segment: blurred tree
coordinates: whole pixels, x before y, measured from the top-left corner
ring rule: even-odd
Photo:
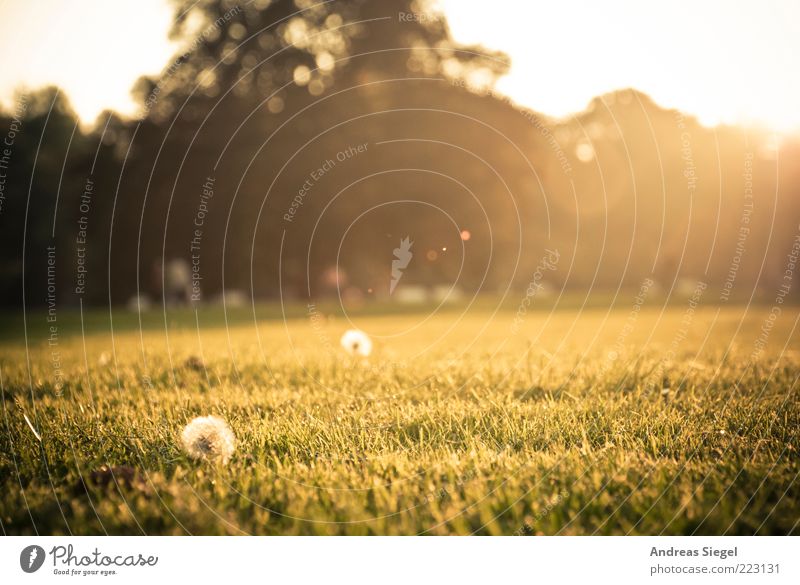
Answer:
[[[569,120],[548,120],[492,92],[494,81],[508,69],[504,55],[454,43],[443,19],[412,0],[327,2],[180,0],[173,35],[184,47],[157,77],[140,79],[134,90],[142,107],[141,119],[127,121],[108,111],[90,132],[80,127],[64,96],[52,87],[29,95],[23,112],[0,114],[0,131],[19,125],[4,181],[0,228],[0,303],[17,306],[22,302],[22,273],[29,305],[46,303],[48,247],[55,245],[58,303],[125,303],[138,290],[159,299],[165,262],[178,258],[198,265],[205,299],[232,287],[262,297],[337,294],[336,278],[350,300],[388,294],[394,250],[405,236],[415,242],[401,285],[458,285],[468,291],[525,290],[547,248],[560,250],[560,269],[547,275],[555,284],[577,289],[637,288],[644,278],[653,277],[666,291],[689,278],[722,286],[736,263],[735,291],[746,299],[754,291],[770,299],[781,284],[800,221],[800,175],[795,165],[785,164],[800,152],[799,142],[735,128],[705,128],[692,118],[663,108],[633,89],[602,95]],[[87,293],[75,295],[79,231],[86,214]],[[745,172],[752,178],[752,211],[745,196]],[[93,188],[89,209],[82,207],[89,179]],[[750,230],[742,245],[741,227]]]
[[[56,284],[50,290],[58,304],[79,302],[74,292],[76,286],[79,245],[87,250],[82,262],[95,285],[85,299],[91,302],[100,301],[105,283],[104,254],[108,214],[110,199],[103,183],[116,175],[117,159],[107,146],[102,150],[97,143],[98,136],[81,130],[77,117],[63,93],[51,86],[28,94],[20,94],[15,102],[18,110],[0,118],[0,129],[18,128],[10,147],[4,189],[6,196],[0,217],[0,245],[10,253],[0,255],[0,303],[19,307],[22,301],[24,279],[26,300],[31,306],[44,305],[48,299],[48,278]],[[95,177],[95,189],[85,213],[81,212],[81,202],[96,156],[99,160],[98,173],[104,181]],[[94,216],[82,227],[87,243],[78,244],[79,219],[82,215]],[[105,191],[100,193],[101,183]]]
[[[508,68],[507,58],[476,47],[458,47],[450,38],[445,21],[411,0],[310,3],[281,0],[238,5],[228,1],[177,2],[174,37],[183,39],[187,47],[158,78],[142,79],[135,90],[147,116],[136,128],[134,147],[126,162],[125,209],[120,218],[141,217],[138,228],[127,221],[114,230],[120,244],[113,251],[125,257],[114,265],[117,282],[131,282],[137,265],[141,282],[154,260],[189,255],[200,186],[213,174],[216,188],[211,211],[204,221],[202,251],[204,290],[215,292],[227,287],[249,288],[251,273],[255,295],[277,294],[280,244],[285,226],[284,215],[294,196],[313,171],[349,148],[368,143],[373,150],[353,163],[341,164],[322,181],[292,230],[292,246],[282,261],[289,289],[303,290],[310,221],[337,192],[375,164],[375,144],[380,140],[407,134],[411,128],[437,127],[456,143],[476,126],[460,129],[458,118],[390,111],[416,108],[469,109],[486,102],[453,82],[480,81],[488,86]],[[365,197],[354,196],[339,198],[310,254],[309,274],[318,275],[335,262],[330,246],[365,205]],[[369,232],[353,234],[360,245],[345,259],[345,268],[364,289],[375,276],[365,254],[376,244],[388,248],[387,268],[395,243],[391,223],[378,225],[373,220]],[[403,207],[391,218],[410,228],[418,219],[419,209]],[[451,183],[438,189],[453,202],[462,199],[463,191]],[[418,147],[402,154],[410,166],[425,166]],[[396,198],[400,193],[384,188],[369,203]],[[141,241],[140,258],[133,258],[127,241]],[[387,166],[398,166],[404,161],[396,157]],[[464,156],[449,152],[445,160]],[[464,207],[471,215],[480,209]]]

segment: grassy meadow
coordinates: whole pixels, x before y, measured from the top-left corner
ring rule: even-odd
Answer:
[[[345,315],[323,306],[261,309],[256,325],[249,310],[151,311],[140,321],[134,313],[86,312],[82,326],[79,313],[59,312],[56,342],[49,344],[44,314],[29,314],[27,341],[18,318],[6,318],[0,343],[2,428],[0,439],[0,521],[5,534],[745,534],[797,534],[800,515],[800,407],[797,378],[800,373],[800,341],[794,332],[798,311],[787,307],[764,339],[763,352],[753,353],[770,307],[699,307],[690,314],[685,303],[631,310],[631,304],[517,312],[483,300],[472,306],[439,310],[371,311]],[[237,438],[236,454],[227,464],[193,461],[181,450],[180,431],[193,417],[210,413],[227,420]],[[370,334],[376,347],[368,359],[351,358],[338,346],[341,333],[354,325]]]

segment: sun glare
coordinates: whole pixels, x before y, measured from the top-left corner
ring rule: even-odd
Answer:
[[[800,130],[800,82],[794,72],[800,69],[800,35],[796,34],[800,16],[800,4],[789,1],[749,5],[745,11],[739,3],[682,1],[657,4],[620,0],[606,2],[574,1],[551,3],[525,3],[497,0],[489,12],[479,0],[438,0],[439,8],[445,12],[452,33],[457,41],[503,51],[512,59],[509,75],[499,81],[498,89],[519,104],[555,117],[565,117],[583,110],[593,97],[615,90],[631,87],[649,94],[661,106],[685,110],[706,124],[737,123],[760,125],[779,131]]]
[[[104,110],[110,108],[127,115],[137,114],[138,107],[131,95],[132,84],[142,75],[159,73],[176,50],[178,44],[167,38],[173,19],[171,3],[162,0],[138,0],[134,2],[110,2],[103,0],[68,1],[53,3],[42,0],[31,0],[24,2],[6,2],[2,4],[3,17],[0,21],[0,48],[5,56],[0,91],[0,100],[5,106],[12,102],[14,91],[21,86],[33,89],[47,85],[56,85],[65,91],[73,107],[83,122],[90,123]]]
[[[628,86],[646,92],[661,106],[678,108],[699,118],[705,124],[746,123],[784,132],[800,130],[800,80],[792,73],[800,68],[800,37],[794,29],[800,20],[800,4],[788,1],[751,6],[745,11],[736,4],[719,1],[652,4],[621,0],[599,3],[584,1],[536,4],[497,0],[489,11],[479,0],[435,0],[436,9],[444,12],[455,40],[503,51],[512,59],[511,71],[498,82],[498,90],[522,105],[554,117],[564,117],[582,111],[593,97]],[[109,107],[129,116],[138,110],[129,90],[140,75],[158,73],[176,50],[178,43],[167,38],[172,16],[170,4],[164,0],[110,3],[98,0],[50,5],[42,0],[3,4],[4,18],[0,24],[0,46],[4,53],[26,57],[6,60],[0,90],[0,101],[8,106],[18,85],[34,88],[53,83],[64,89],[82,120],[89,123],[103,110]],[[299,66],[294,75],[302,84],[308,73]]]

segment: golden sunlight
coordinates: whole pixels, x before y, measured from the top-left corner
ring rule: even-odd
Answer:
[[[794,72],[800,70],[800,3],[789,1],[748,4],[721,1],[646,3],[629,0],[613,0],[601,3],[582,0],[551,3],[529,3],[495,0],[490,11],[478,0],[438,0],[456,41],[504,51],[511,59],[511,72],[496,87],[518,103],[549,115],[561,117],[582,111],[593,97],[629,86],[649,94],[661,106],[687,111],[709,126],[720,123],[762,125],[781,132],[800,129],[800,81]]]

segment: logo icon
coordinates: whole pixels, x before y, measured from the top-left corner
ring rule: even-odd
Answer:
[[[410,250],[413,243],[407,235],[405,238],[401,240],[399,247],[393,250],[394,259],[392,261],[392,277],[390,285],[390,294],[393,293],[405,269],[408,265],[414,255]]]
[[[43,548],[37,545],[30,545],[23,549],[20,555],[20,565],[23,571],[27,573],[33,573],[40,569],[45,560],[45,552]]]

